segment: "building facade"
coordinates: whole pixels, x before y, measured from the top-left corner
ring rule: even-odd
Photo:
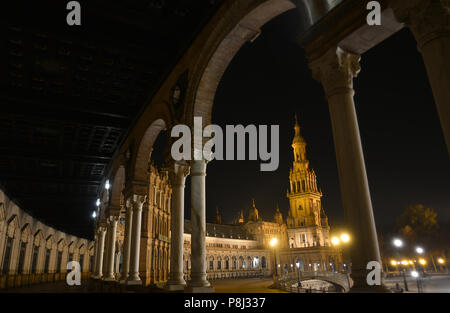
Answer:
[[[11,288],[34,284],[66,280],[68,261],[79,261],[82,280],[88,279],[94,266],[94,242],[59,231],[37,220],[23,210],[6,196],[4,192],[0,189],[0,289]]]
[[[300,134],[300,127],[296,119],[294,140],[292,144],[294,155],[293,167],[290,172],[290,190],[287,194],[291,206],[286,221],[279,208],[274,209],[273,221],[263,220],[253,199],[247,215],[242,209],[232,224],[224,225],[218,209],[212,223],[206,223],[205,239],[206,251],[206,279],[264,276],[272,274],[276,263],[278,276],[295,270],[297,266],[303,271],[334,271],[340,268],[339,264],[342,263],[340,251],[330,246],[328,221],[321,203],[322,192],[317,188],[317,178],[306,157],[306,142]],[[148,195],[142,203],[142,214],[139,249],[139,260],[130,261],[139,269],[139,277],[143,285],[157,285],[162,286],[169,280],[171,243],[171,210],[173,189],[168,172],[164,169],[159,170],[153,165],[149,165],[149,180]],[[107,230],[106,241],[111,235],[113,229],[115,245],[107,242],[99,245],[101,253],[98,257],[103,260],[102,268],[96,267],[95,278],[111,277],[111,270],[116,280],[121,280],[122,266],[132,266],[123,263],[123,256],[127,253],[125,248],[126,221],[128,217],[134,224],[134,219],[126,215],[125,205],[122,200],[118,226],[111,227],[113,221],[100,219],[98,225],[101,232]],[[189,281],[192,269],[191,250],[191,237],[193,226],[189,220],[184,220],[183,248],[182,257],[184,278]],[[274,238],[278,239],[276,247],[270,247],[270,241]],[[115,258],[112,258],[109,249],[114,249]],[[102,217],[112,213],[99,213]],[[103,212],[108,208],[104,205]],[[97,237],[104,238],[104,234]],[[130,253],[131,260],[134,254]]]

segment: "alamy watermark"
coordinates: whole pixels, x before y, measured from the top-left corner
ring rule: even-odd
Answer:
[[[67,275],[66,276],[66,281],[69,286],[72,286],[77,285],[77,286],[81,285],[81,267],[79,262],[75,261],[71,261],[67,263],[67,270],[69,271]]]
[[[235,151],[237,155],[236,160],[245,160],[247,151],[249,156],[248,160],[258,160],[258,155],[260,160],[268,162],[260,165],[260,171],[274,171],[278,169],[279,163],[279,125],[270,125],[270,152],[268,144],[268,125],[249,125],[245,127],[242,125],[226,125],[224,132],[219,125],[212,124],[203,128],[202,117],[194,117],[193,134],[190,127],[186,125],[177,125],[172,128],[171,137],[179,139],[174,142],[171,148],[171,154],[173,159],[177,161],[184,160],[200,160],[205,159],[209,161],[214,160],[235,160]],[[248,152],[245,146],[248,136]],[[205,144],[204,138],[210,138]],[[224,156],[224,143],[226,148],[226,152]]]

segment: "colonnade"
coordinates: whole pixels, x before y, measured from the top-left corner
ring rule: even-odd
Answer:
[[[46,225],[35,219],[20,208],[0,190],[0,289],[18,287],[27,285],[65,280],[68,271],[67,266],[70,261],[80,262],[81,280],[87,279],[90,275],[94,260],[94,242],[64,233]]]
[[[352,244],[349,248],[352,262],[352,277],[355,283],[353,289],[383,289],[382,285],[369,287],[366,282],[367,271],[366,266],[371,261],[381,262],[376,230],[364,159],[354,101],[353,79],[357,76],[361,69],[359,63],[361,56],[344,50],[336,46],[328,50],[322,57],[310,61],[310,65],[314,78],[322,84],[328,101],[333,133],[341,190],[342,200],[348,227],[352,235]],[[423,56],[429,77],[447,145],[450,151],[450,65],[447,58],[450,54],[450,29],[449,6],[448,1],[428,0],[420,2],[396,0],[391,3],[398,20],[410,27],[418,43],[418,47]]]

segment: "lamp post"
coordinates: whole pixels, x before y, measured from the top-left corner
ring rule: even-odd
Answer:
[[[298,275],[298,288],[301,288],[302,287],[301,278],[300,263],[301,262],[297,261],[296,264]]]
[[[403,241],[401,239],[395,238],[392,243],[393,243],[394,247],[398,248],[399,250],[403,245]],[[405,271],[407,270],[405,269],[403,269],[402,272],[403,279],[404,281],[405,291],[409,291],[408,288],[406,277]],[[405,265],[404,263],[403,265]],[[400,267],[399,268],[400,270]]]
[[[272,247],[273,253],[273,286],[275,289],[277,282],[277,270],[276,257],[275,248],[278,242],[277,238],[272,238],[270,242],[270,246]]]

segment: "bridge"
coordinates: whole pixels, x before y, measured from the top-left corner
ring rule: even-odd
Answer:
[[[335,287],[338,292],[342,291],[347,293],[353,285],[353,281],[348,273],[330,272],[325,272],[315,271],[313,272],[301,272],[301,281],[314,280],[318,280],[330,283]],[[326,292],[327,291],[319,290],[309,289],[298,286],[299,278],[298,273],[292,272],[282,276],[278,279],[277,283],[277,287],[282,290],[295,293],[305,293],[309,292],[316,293]]]

